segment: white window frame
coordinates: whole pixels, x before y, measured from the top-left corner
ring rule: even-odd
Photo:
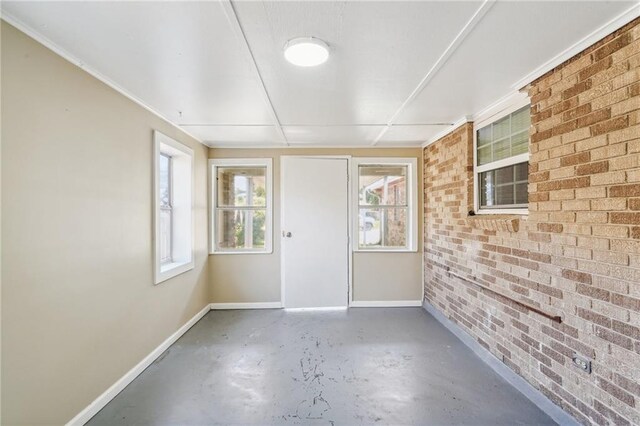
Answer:
[[[480,209],[480,189],[479,174],[484,172],[514,165],[526,162],[529,163],[529,152],[521,154],[505,159],[493,162],[480,166],[477,165],[477,134],[479,130],[530,104],[529,98],[525,96],[517,96],[498,111],[494,111],[489,115],[482,117],[478,117],[474,123],[473,134],[473,160],[474,174],[473,178],[474,188],[474,213],[480,215],[505,214],[524,215],[528,215],[529,211],[528,208],[507,208],[485,209]]]
[[[418,242],[418,193],[417,170],[417,158],[389,157],[354,157],[352,160],[351,181],[352,201],[352,228],[354,231],[353,252],[417,252]],[[359,166],[366,166],[368,165],[394,165],[407,167],[407,189],[406,193],[407,199],[407,225],[406,246],[397,248],[389,247],[382,247],[378,248],[372,247],[361,248],[359,244],[359,214],[360,210],[359,199]]]
[[[154,131],[153,167],[154,173],[154,195],[154,284],[158,284],[194,268],[194,165],[194,153],[192,149],[158,131]],[[171,164],[172,216],[172,233],[171,240],[172,262],[160,262],[160,211],[161,205],[159,193],[159,161],[161,153],[171,157]]]
[[[232,159],[209,159],[210,207],[210,229],[209,254],[269,254],[273,253],[273,173],[272,175],[273,162],[272,158],[236,158]],[[216,247],[217,218],[218,214],[217,201],[217,169],[220,167],[266,167],[265,183],[266,197],[266,202],[265,209],[266,213],[265,222],[265,248],[259,248],[223,249]]]

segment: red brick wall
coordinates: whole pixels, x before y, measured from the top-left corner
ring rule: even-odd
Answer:
[[[468,216],[473,207],[473,124],[466,124],[424,149],[425,219],[425,299],[449,317],[497,357],[584,424],[640,424],[640,20],[636,20],[532,83],[528,88],[532,106],[528,216]],[[481,284],[540,309],[562,317],[561,325],[455,276]],[[571,363],[573,351],[593,359],[593,374],[586,374]]]

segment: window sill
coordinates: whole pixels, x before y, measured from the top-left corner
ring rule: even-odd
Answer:
[[[518,214],[498,214],[494,213],[490,214],[471,216],[467,216],[467,222],[472,228],[490,231],[510,232],[517,233],[520,228],[520,222],[524,217],[526,215]]]
[[[177,262],[161,265],[160,269],[157,273],[155,280],[156,285],[176,276],[193,269],[194,267],[194,261],[188,262]]]

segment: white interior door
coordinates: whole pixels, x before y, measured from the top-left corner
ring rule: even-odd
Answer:
[[[282,157],[281,167],[282,209],[282,273],[284,297],[284,306],[288,308],[327,307],[346,307],[348,303],[349,276],[348,197],[348,159],[341,158]]]

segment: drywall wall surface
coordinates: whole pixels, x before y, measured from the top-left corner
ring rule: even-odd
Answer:
[[[211,148],[209,154],[209,158],[253,158],[258,157],[273,158],[274,199],[274,249],[272,254],[258,254],[236,255],[214,254],[209,256],[209,282],[213,303],[252,303],[279,302],[281,286],[280,263],[280,156],[295,155],[346,155],[354,157],[412,157],[418,159],[418,185],[422,178],[420,148],[319,148],[257,149],[243,149]],[[420,253],[422,249],[421,236],[417,253],[354,253],[353,264],[353,295],[355,301],[381,301],[420,300],[422,291],[420,273],[422,262]],[[422,212],[418,207],[418,235],[422,236]],[[422,205],[422,195],[419,190],[419,206]]]
[[[2,285],[2,424],[61,424],[66,423],[209,303],[207,272],[207,148],[4,22],[2,22]],[[195,269],[153,286],[152,153],[154,128],[195,149]]]

